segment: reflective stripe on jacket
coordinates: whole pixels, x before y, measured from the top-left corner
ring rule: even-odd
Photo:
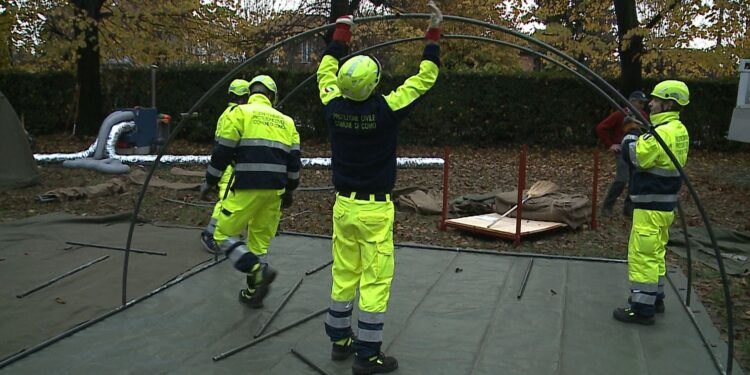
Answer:
[[[646,133],[634,141],[625,140],[622,144],[627,145],[623,155],[626,161],[636,168],[631,181],[630,196],[635,208],[660,211],[673,211],[676,205],[682,181],[678,171],[661,146],[650,133]],[[687,130],[679,119],[679,112],[664,112],[651,116],[651,121],[655,124],[655,130],[672,152],[682,167],[686,164],[689,145],[689,136]]]
[[[390,192],[395,184],[396,168],[396,153],[398,125],[408,114],[420,97],[434,86],[439,72],[439,45],[429,43],[424,50],[418,73],[409,78],[395,90],[386,95],[374,93],[366,100],[360,102],[344,99],[337,85],[337,73],[339,66],[339,60],[344,54],[344,45],[333,41],[328,47],[317,71],[317,76],[320,98],[325,107],[325,120],[331,136],[333,183],[337,190],[370,193]]]
[[[217,126],[216,137],[210,163],[207,169],[206,178],[207,182],[215,185],[229,164],[234,163],[235,182],[232,187],[238,189],[284,189],[293,190],[298,186],[301,166],[300,155],[300,138],[292,119],[273,108],[269,99],[260,93],[251,96],[247,104],[239,105],[230,110],[223,123]]]

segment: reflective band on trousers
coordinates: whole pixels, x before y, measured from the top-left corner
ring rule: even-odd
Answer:
[[[215,142],[223,146],[229,147],[231,148],[235,148],[237,144],[237,141],[226,138],[220,137],[215,137]]]
[[[633,202],[640,203],[661,202],[668,203],[677,202],[678,198],[677,194],[645,194],[641,195],[630,195],[631,201]]]
[[[351,315],[350,315],[346,317],[336,317],[332,316],[329,312],[329,314],[327,314],[325,323],[334,328],[347,328],[351,326]]]
[[[364,329],[360,327],[357,335],[357,339],[361,341],[374,342],[382,342],[383,334],[383,330],[370,330]]]
[[[242,241],[239,238],[235,237],[229,237],[219,243],[219,246],[222,251],[226,251],[235,244]]]
[[[242,241],[235,237],[229,237],[220,243],[220,249],[225,252],[231,248],[233,249],[228,253],[225,255],[230,259],[233,264],[237,263],[242,256],[249,252],[249,250]],[[234,245],[239,243],[240,244],[232,248],[232,247]]]
[[[637,303],[649,305],[654,305],[656,300],[656,295],[652,295],[641,293],[634,292],[631,294],[631,298],[632,302]]]
[[[230,252],[227,255],[233,264],[236,264],[240,259],[244,255],[248,253],[248,249],[243,245],[241,245],[236,247]]]
[[[353,307],[353,301],[339,301],[331,300],[329,308],[329,312],[326,317],[326,324],[334,328],[349,328],[351,325],[351,315]],[[333,316],[332,313],[336,313],[337,316]],[[340,316],[345,315],[347,316]]]
[[[365,323],[374,324],[379,324],[384,323],[384,319],[385,315],[384,313],[374,313],[362,311],[360,311],[358,318],[358,320]]]
[[[212,217],[209,222],[207,228],[209,231],[209,232],[213,233],[216,227],[218,220],[217,218]]]
[[[241,139],[239,143],[239,147],[246,147],[261,146],[279,149],[287,153],[291,151],[291,147],[280,142],[264,139]]]
[[[635,292],[656,293],[657,291],[658,285],[656,284],[644,283],[635,282],[631,282],[631,290]]]
[[[207,168],[207,172],[211,175],[219,178],[223,175],[223,171],[221,171],[214,167],[210,165]]]
[[[288,179],[295,180],[296,180],[300,178],[300,172],[287,172],[287,175]]]
[[[353,308],[353,301],[339,301],[331,300],[330,307],[329,305],[330,310],[338,312],[347,312],[352,310]]]
[[[277,164],[261,163],[239,163],[235,165],[235,171],[248,172],[268,172],[287,173],[286,165]]]

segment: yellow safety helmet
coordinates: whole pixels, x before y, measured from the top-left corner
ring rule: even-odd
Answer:
[[[230,84],[228,91],[229,94],[233,94],[239,96],[249,95],[249,87],[250,85],[248,81],[241,79],[234,79]]]
[[[672,100],[676,102],[681,106],[685,106],[689,104],[689,91],[687,86],[684,82],[675,80],[668,80],[658,83],[655,87],[650,95],[664,100]]]
[[[356,101],[364,101],[369,97],[379,82],[381,75],[381,67],[379,62],[374,57],[366,55],[358,55],[346,61],[340,68],[338,73],[337,82],[339,88],[344,97]]]
[[[258,75],[249,82],[249,86],[252,90],[253,85],[257,83],[261,84],[267,89],[272,92],[273,92],[274,96],[273,103],[275,104],[278,100],[278,89],[276,84],[274,80],[270,76],[266,75]],[[249,93],[254,94],[260,91],[252,91]]]

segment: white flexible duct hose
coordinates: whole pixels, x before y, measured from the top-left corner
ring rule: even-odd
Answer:
[[[118,160],[124,163],[149,163],[155,161],[156,155],[120,155],[116,153],[115,145],[121,134],[135,128],[135,123],[131,121],[125,121],[112,126],[111,130],[106,140],[105,149],[106,155],[110,158]],[[398,167],[409,168],[424,168],[439,167],[444,165],[444,160],[440,158],[416,157],[400,157],[396,159]],[[34,154],[35,158],[38,162],[43,161],[48,162],[81,159],[85,158],[93,154],[98,142],[98,140],[85,151],[77,153],[67,154]],[[208,164],[210,161],[210,155],[162,155],[161,162],[167,164]],[[332,159],[328,158],[315,157],[317,158],[302,158],[301,162],[303,167],[315,167],[330,168]]]
[[[34,154],[34,158],[38,163],[51,162],[59,162],[69,160],[74,160],[86,158],[94,154],[98,141],[97,139],[87,150],[75,153],[63,153],[41,154]]]
[[[112,131],[107,139],[106,148],[108,156],[126,163],[139,163],[154,162],[156,155],[119,155],[116,153],[115,146],[116,141],[122,133],[132,129],[136,125],[131,122],[123,122],[112,127]],[[399,157],[396,164],[400,167],[435,167],[442,166],[444,162],[443,158]],[[161,162],[167,164],[208,164],[210,161],[210,155],[162,155]],[[302,158],[301,162],[303,167],[324,167],[329,168],[331,165],[331,158]]]

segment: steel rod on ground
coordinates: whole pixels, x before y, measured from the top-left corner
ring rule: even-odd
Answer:
[[[94,244],[70,241],[66,241],[66,244],[81,246],[88,247],[105,249],[123,251],[127,250],[124,248],[110,246]],[[146,254],[163,256],[167,256],[167,253],[163,252],[157,252],[144,250],[134,249],[130,248],[130,252]]]
[[[48,286],[61,279],[74,274],[86,268],[104,260],[110,257],[107,255],[93,260],[72,270],[67,272],[48,281],[26,292],[20,294],[15,297],[19,298],[19,299],[29,295],[47,286]]]
[[[318,372],[319,374],[328,375],[329,373],[324,370],[307,358],[300,353],[294,350],[294,348],[289,349],[293,355],[294,355],[303,362]]]
[[[528,264],[522,283],[520,287],[517,295],[517,299],[521,299],[522,296],[528,281],[529,276],[533,265],[534,259],[535,258],[531,258]]]
[[[259,337],[265,330],[280,311],[299,287],[304,279],[304,276],[296,283],[282,300],[276,308],[268,319],[258,330],[253,337],[255,338]]]
[[[328,311],[328,306],[303,318],[291,324],[272,332],[262,336],[245,344],[213,357],[212,356],[213,361],[218,361],[222,359],[226,358],[240,351],[255,345],[267,339],[277,335],[308,321]]]
[[[185,205],[203,208],[213,208],[215,204],[215,202],[211,202],[203,204],[197,203],[188,202],[184,201],[167,198],[162,198],[162,200],[169,202]]]
[[[306,271],[305,274],[305,275],[309,275],[319,271],[332,264],[333,262],[333,260],[331,260],[311,270]]]

